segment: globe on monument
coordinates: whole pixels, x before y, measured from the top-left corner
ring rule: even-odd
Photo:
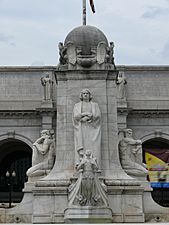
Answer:
[[[74,43],[76,47],[81,48],[82,52],[82,55],[90,55],[91,53],[91,49],[93,48],[97,48],[98,44],[101,42],[105,42],[105,43],[108,47],[108,41],[106,37],[102,31],[97,28],[96,27],[87,25],[88,26],[80,26],[73,29],[67,36],[64,43],[65,45],[69,42],[73,42]]]

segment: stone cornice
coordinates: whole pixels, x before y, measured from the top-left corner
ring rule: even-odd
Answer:
[[[1,110],[0,113],[0,117],[21,117],[40,116],[43,114],[50,114],[54,115],[55,111],[56,113],[56,108],[38,108],[34,110]]]
[[[124,108],[121,107],[117,108],[117,111],[119,115],[134,116],[148,117],[159,116],[159,117],[164,116],[164,115],[169,116],[169,110],[167,109],[157,109],[159,110],[151,109],[140,109]]]
[[[117,72],[118,71],[104,70],[70,70],[62,70],[58,71],[55,71],[55,75],[56,81],[71,80],[116,80]]]
[[[117,70],[124,71],[169,71],[169,65],[161,65],[163,66],[159,65],[129,65],[131,66],[123,65],[119,65],[118,67],[117,65]]]
[[[16,117],[31,116],[36,116],[40,115],[38,111],[32,110],[1,110],[0,113],[0,117],[12,117],[10,116],[15,117],[16,115]]]
[[[125,115],[123,114],[128,115],[130,112],[131,111],[133,110],[130,108],[122,107],[118,107],[117,110],[118,114]]]
[[[169,110],[167,109],[157,109],[159,110],[151,109],[139,109],[135,110],[137,109],[133,109],[129,111],[129,116],[138,115],[138,116],[140,115],[144,117],[158,116],[162,116],[166,115],[169,116]]]
[[[55,71],[56,69],[56,67],[52,66],[0,66],[0,72],[40,72]]]
[[[57,110],[56,108],[36,108],[36,110],[39,114],[43,115],[47,115],[54,116],[54,115]]]
[[[44,71],[60,71],[57,66],[0,66],[0,72],[27,72]],[[119,65],[117,66],[116,64],[117,70],[130,71],[169,71],[169,65]],[[87,70],[80,70],[84,72],[91,71],[90,68]],[[62,72],[66,72],[68,71],[66,67],[65,69],[62,70]],[[97,71],[96,69],[95,72]]]

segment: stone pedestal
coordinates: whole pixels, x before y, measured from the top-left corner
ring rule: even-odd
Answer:
[[[64,211],[67,207],[67,188],[69,186],[64,183],[61,184],[55,183],[55,187],[53,182],[50,186],[50,183],[49,183],[43,186],[39,186],[38,183],[33,191],[33,199],[34,197],[33,204],[33,209],[32,222],[36,224],[43,223],[43,224],[50,223],[64,223]]]
[[[119,161],[118,148],[117,110],[116,99],[116,86],[115,82],[116,74],[115,72],[95,71],[88,71],[88,73],[81,73],[81,71],[68,71],[70,72],[65,74],[65,71],[60,71],[56,73],[58,86],[57,91],[57,136],[56,159],[54,167],[49,175],[43,179],[37,182],[37,187],[34,191],[34,204],[33,223],[49,223],[53,222],[80,223],[123,222],[144,222],[143,204],[142,201],[143,190],[136,181],[125,173],[122,169]],[[79,94],[82,89],[86,87],[90,89],[93,95],[94,101],[98,102],[101,111],[102,119],[102,131],[101,166],[102,176],[106,178],[106,184],[108,187],[108,208],[92,208],[88,207],[72,208],[68,208],[68,201],[67,190],[70,180],[74,173],[74,135],[72,121],[72,113],[74,104],[79,101]]]
[[[64,215],[64,222],[67,223],[111,223],[112,221],[112,210],[108,208],[91,207],[87,206],[86,207],[68,208],[65,210]]]
[[[33,193],[32,191],[34,187],[34,183],[28,182],[24,184],[26,185],[25,186],[23,190],[24,194],[24,196],[21,203],[14,207],[15,208],[5,209],[3,220],[2,223],[8,223],[6,224],[13,223],[32,223],[33,204]],[[3,215],[2,213],[1,215]],[[2,216],[1,217],[2,219]]]
[[[140,223],[144,222],[145,218],[144,219],[143,198],[143,194],[144,190],[140,185],[133,182],[133,184],[125,184],[121,182],[121,184],[116,186],[108,186],[108,192],[109,206],[112,210],[113,211],[112,220],[114,222],[119,222],[124,223],[122,222],[130,223],[134,222],[136,223]]]
[[[41,108],[52,108],[53,106],[52,100],[43,100],[41,103]]]

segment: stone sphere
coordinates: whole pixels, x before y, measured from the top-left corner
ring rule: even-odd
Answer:
[[[65,40],[64,44],[66,44],[69,42],[73,42],[76,48],[77,47],[78,47],[82,49],[82,55],[90,55],[91,53],[91,48],[97,48],[98,44],[101,42],[105,42],[105,43],[108,47],[108,41],[104,33],[97,28],[96,27],[87,25],[88,26],[81,26],[74,29],[68,34]]]

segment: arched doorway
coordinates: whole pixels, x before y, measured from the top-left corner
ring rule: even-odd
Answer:
[[[11,190],[12,202],[16,202],[16,203],[21,201],[23,196],[22,190],[24,186],[24,184],[27,180],[26,173],[27,169],[31,167],[31,157],[32,151],[30,147],[22,141],[14,139],[8,139],[0,142],[0,195],[0,201],[1,203],[5,203],[9,202],[10,198],[9,195],[10,189],[11,187]],[[15,178],[11,176],[9,178],[7,175],[7,171],[9,172],[8,175],[11,175],[14,170],[16,174]]]
[[[152,195],[153,198],[155,202],[156,202],[160,205],[165,207],[169,207],[169,141],[165,139],[161,138],[153,138],[143,143],[143,161],[147,164],[149,171],[149,180],[151,183],[151,187],[153,188]]]

